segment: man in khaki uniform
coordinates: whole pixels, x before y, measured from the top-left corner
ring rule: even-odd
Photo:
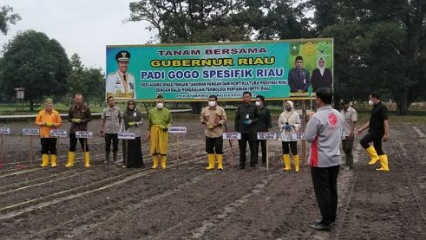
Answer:
[[[357,121],[357,113],[355,109],[350,106],[350,102],[346,99],[342,99],[341,104],[342,108],[341,113],[344,120],[345,134],[344,138],[342,141],[342,147],[345,154],[345,161],[346,165],[344,169],[349,170],[353,168],[353,152],[352,154],[354,138],[355,125]]]
[[[217,159],[218,165],[218,169],[223,171],[223,125],[227,122],[227,117],[224,109],[217,104],[217,96],[211,94],[208,101],[208,106],[204,108],[201,113],[200,120],[202,124],[205,124],[205,128],[204,132],[206,137],[206,151],[208,155],[208,160],[209,166],[205,169],[210,170],[215,169],[215,162]]]

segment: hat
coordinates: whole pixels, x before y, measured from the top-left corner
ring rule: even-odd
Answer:
[[[121,62],[128,62],[131,56],[129,52],[122,50],[124,51],[119,51],[116,55],[115,57],[116,61]]]

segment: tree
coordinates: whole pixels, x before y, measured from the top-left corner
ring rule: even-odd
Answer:
[[[25,99],[30,102],[30,109],[34,110],[34,101],[41,100],[48,96],[59,97],[65,93],[67,89],[66,79],[70,71],[70,65],[63,47],[54,39],[49,39],[46,34],[32,30],[28,30],[19,34],[5,46],[5,50],[0,74],[2,81],[2,89],[7,96],[14,96],[14,89],[18,87],[25,88]]]
[[[5,35],[6,35],[9,29],[8,28],[8,24],[16,24],[17,21],[21,20],[21,17],[17,14],[12,14],[13,12],[13,8],[7,5],[5,6],[1,6],[0,11],[0,31]]]
[[[321,36],[333,36],[335,40],[335,84],[337,92],[342,91],[352,83],[361,90],[380,90],[383,94],[387,94],[397,102],[397,114],[404,115],[408,113],[408,108],[412,102],[426,97],[425,69],[426,59],[424,55],[426,44],[426,1],[422,0],[367,0],[363,1],[349,0],[328,0],[330,9],[321,7],[323,1],[311,0],[310,4],[316,8],[315,19]],[[359,96],[366,98],[365,94],[358,95],[357,90],[353,91],[351,87],[350,95],[354,97]]]
[[[71,96],[76,93],[80,93],[84,96],[87,101],[105,102],[105,83],[104,76],[101,69],[92,68],[88,68],[83,65],[78,54],[73,54],[70,61],[72,69],[70,74],[67,80],[69,92]]]

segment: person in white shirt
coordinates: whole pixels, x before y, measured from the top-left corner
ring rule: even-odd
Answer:
[[[345,133],[344,138],[342,141],[342,148],[345,154],[345,165],[346,165],[344,169],[349,170],[353,168],[353,145],[354,139],[355,125],[357,121],[357,111],[353,108],[350,106],[350,102],[346,99],[342,99],[341,104],[341,113],[344,120],[344,131]]]

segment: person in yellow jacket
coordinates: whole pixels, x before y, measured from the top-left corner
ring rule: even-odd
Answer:
[[[57,167],[57,150],[56,148],[57,138],[50,136],[50,130],[60,127],[62,123],[61,117],[57,111],[53,109],[53,103],[52,99],[46,99],[44,106],[44,110],[39,111],[38,115],[37,115],[35,120],[35,124],[40,127],[40,140],[42,149],[41,150],[42,158],[42,162],[41,167],[47,167],[49,163],[49,153],[51,158],[51,167]]]
[[[208,165],[207,170],[211,170],[215,168],[215,162],[217,159],[218,165],[217,169],[223,170],[223,136],[224,125],[227,120],[227,116],[224,109],[217,104],[217,95],[210,95],[209,98],[207,107],[203,108],[200,118],[200,122],[205,125],[204,133],[206,137],[206,151],[208,155]]]
[[[152,169],[158,169],[159,158],[161,162],[160,165],[162,169],[166,169],[166,162],[168,147],[168,129],[172,123],[172,116],[169,110],[164,107],[164,100],[162,95],[158,95],[156,99],[156,107],[149,111],[149,128],[148,137],[150,140],[150,152],[152,156],[153,160],[153,164]]]

